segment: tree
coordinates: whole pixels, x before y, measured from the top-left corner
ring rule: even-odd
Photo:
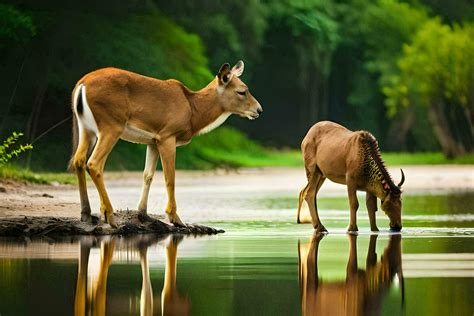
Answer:
[[[429,119],[433,126],[444,153],[448,157],[455,157],[474,150],[474,131],[473,126],[474,116],[474,26],[467,24],[463,26],[456,24],[452,26],[442,24],[440,18],[434,18],[425,24],[416,34],[411,44],[404,45],[403,54],[398,62],[399,74],[392,77],[385,85],[384,92],[387,98],[386,102],[392,114],[405,107],[426,107],[429,112]]]
[[[403,45],[412,41],[413,36],[417,31],[429,18],[427,8],[422,6],[415,6],[408,3],[395,0],[384,0],[372,1],[354,0],[351,4],[346,6],[342,16],[344,31],[345,46],[358,53],[362,61],[361,65],[357,66],[360,61],[355,58],[353,62],[357,65],[352,67],[352,73],[347,73],[352,82],[352,88],[348,97],[349,109],[353,114],[348,120],[354,127],[367,128],[380,137],[384,149],[393,150],[407,150],[410,137],[415,144],[415,149],[436,149],[436,144],[431,143],[427,144],[426,139],[430,139],[432,134],[431,127],[424,122],[422,111],[416,111],[406,108],[391,116],[387,115],[387,109],[384,105],[384,97],[382,90],[386,83],[395,75],[399,73],[397,62],[403,52]]]

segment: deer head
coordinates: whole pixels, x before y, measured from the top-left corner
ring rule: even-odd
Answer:
[[[259,117],[263,110],[258,101],[253,97],[245,83],[239,78],[244,70],[244,65],[243,61],[239,61],[231,68],[228,62],[222,65],[217,76],[219,97],[221,101],[221,105],[225,111],[231,113],[253,120]]]
[[[402,174],[401,179],[398,185],[391,184],[388,189],[385,197],[381,201],[381,206],[382,210],[386,213],[389,218],[390,222],[390,230],[395,231],[400,231],[402,227],[401,222],[401,210],[402,206],[401,201],[401,192],[402,194],[401,188],[405,180],[404,174],[402,169],[400,174]]]

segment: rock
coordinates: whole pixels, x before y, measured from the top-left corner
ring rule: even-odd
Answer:
[[[156,234],[167,234],[171,233],[184,234],[205,235],[221,233],[225,231],[209,227],[195,224],[190,224],[185,227],[176,227],[161,221],[161,217],[127,210],[128,211],[118,211],[114,213],[119,228],[114,228],[100,220],[100,216],[92,215],[92,222],[83,222],[78,218],[56,217],[40,217],[6,218],[0,219],[0,236],[62,236],[85,235],[126,235],[151,233]]]

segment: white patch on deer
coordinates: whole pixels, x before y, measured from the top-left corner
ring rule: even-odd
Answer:
[[[145,144],[154,144],[155,134],[132,125],[128,124],[126,124],[125,128],[121,136],[122,139],[131,142]]]
[[[217,119],[210,124],[203,128],[198,132],[198,135],[201,135],[209,132],[223,124],[226,120],[232,113],[228,112],[224,112],[226,113],[221,114]]]
[[[77,119],[78,123],[79,135],[79,139],[81,139],[85,129],[97,135],[98,133],[98,128],[95,119],[87,101],[86,94],[86,86],[81,83],[74,93],[74,104],[73,109]],[[78,97],[82,97],[82,104],[83,110],[80,115],[77,111],[77,103]]]
[[[186,141],[177,141],[176,143],[176,147],[182,146],[190,143],[192,141],[190,140]]]
[[[222,95],[225,90],[225,86],[224,86],[220,84],[219,83],[216,89],[219,95]]]

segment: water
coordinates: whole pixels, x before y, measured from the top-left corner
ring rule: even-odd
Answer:
[[[314,235],[310,225],[296,225],[295,220],[295,197],[290,194],[274,194],[267,192],[260,196],[256,193],[245,198],[233,196],[222,199],[221,207],[228,213],[206,224],[225,229],[225,234],[201,237],[158,237],[150,235],[131,237],[74,237],[62,239],[0,239],[0,315],[85,315],[152,315],[254,315],[339,315],[474,315],[474,193],[408,196],[404,198],[403,234],[389,234],[387,220],[381,211],[377,213],[377,223],[382,232],[374,235],[369,232],[367,214],[362,207],[358,214],[359,236],[344,234],[348,221],[347,200],[343,197],[323,198],[319,200],[321,220],[331,233],[323,237]],[[190,214],[204,205],[199,200],[191,207]]]

